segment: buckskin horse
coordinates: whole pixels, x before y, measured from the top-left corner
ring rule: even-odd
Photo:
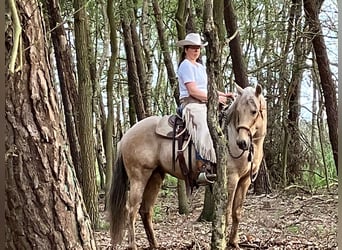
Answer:
[[[126,132],[119,143],[117,157],[114,167],[110,190],[108,194],[107,205],[109,215],[112,244],[118,244],[122,241],[124,229],[128,227],[128,239],[129,249],[137,249],[135,234],[135,223],[139,211],[151,249],[157,249],[158,245],[154,234],[152,222],[153,207],[164,178],[167,173],[180,179],[186,179],[178,161],[173,164],[172,149],[172,140],[156,132],[163,118],[158,116],[152,116],[139,121]],[[228,140],[228,152],[227,173],[228,181],[227,224],[232,221],[231,230],[229,236],[229,243],[238,249],[238,227],[241,217],[241,209],[252,177],[257,173],[263,157],[263,144],[266,133],[267,121],[267,115],[266,102],[262,94],[262,87],[258,84],[255,88],[251,87],[242,88],[236,85],[238,95],[231,105],[223,111],[222,127]],[[190,178],[194,180],[198,177],[200,170],[195,165],[196,160],[195,153],[192,153],[192,170]],[[185,160],[191,154],[184,150]]]

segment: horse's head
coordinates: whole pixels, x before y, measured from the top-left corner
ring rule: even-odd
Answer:
[[[266,102],[262,94],[262,87],[258,84],[255,88],[251,87],[241,88],[240,86],[236,85],[238,96],[232,105],[234,105],[233,111],[234,113],[231,120],[236,128],[237,134],[236,142],[239,148],[243,150],[248,150],[253,140],[263,137],[266,133],[267,115]]]

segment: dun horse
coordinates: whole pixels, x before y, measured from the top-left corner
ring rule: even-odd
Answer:
[[[128,227],[128,241],[130,249],[137,249],[135,234],[135,223],[139,211],[151,249],[156,249],[158,245],[154,234],[152,222],[153,207],[164,178],[167,173],[180,179],[185,179],[177,160],[173,168],[172,145],[172,140],[155,133],[158,125],[162,118],[157,116],[151,116],[137,123],[124,134],[118,146],[118,154],[114,168],[111,186],[108,196],[108,208],[111,227],[111,236],[113,244],[117,244],[122,241],[124,228]],[[248,87],[244,89],[237,86],[238,95],[234,102],[224,111],[222,125],[228,140],[228,163],[227,167],[228,185],[227,225],[231,218],[232,224],[228,243],[238,248],[238,227],[241,217],[241,210],[252,176],[257,173],[263,157],[263,144],[266,133],[267,114],[266,107],[266,102],[262,94],[262,87],[258,84],[256,88]],[[195,165],[195,154],[193,153],[192,163],[194,163],[192,175],[193,180],[198,177],[199,171]],[[185,160],[188,155],[185,149]]]

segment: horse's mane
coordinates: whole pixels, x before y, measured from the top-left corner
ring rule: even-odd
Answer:
[[[227,128],[230,123],[234,123],[235,125],[236,117],[236,107],[238,102],[240,98],[240,96],[238,96],[232,103],[231,105],[223,108],[220,115],[220,122],[222,130],[226,133],[227,132]]]
[[[248,89],[248,93],[247,91],[242,97],[242,95],[238,95],[235,99],[229,106],[225,106],[221,111],[220,116],[220,121],[221,129],[222,129],[224,133],[228,134],[228,125],[236,126],[237,120],[238,119],[236,109],[237,111],[237,106],[240,101],[248,100],[246,102],[253,101],[253,105],[257,105],[256,104],[253,99],[254,93],[254,89]],[[261,94],[261,100],[264,100],[261,102],[265,102],[263,97]],[[262,105],[260,108],[263,109]]]

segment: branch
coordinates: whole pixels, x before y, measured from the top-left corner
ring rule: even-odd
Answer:
[[[13,43],[13,47],[11,53],[10,61],[9,66],[9,71],[12,75],[15,71],[15,65],[18,53],[19,45],[21,38],[20,34],[21,36],[22,29],[20,24],[20,20],[18,15],[16,7],[15,0],[9,0],[9,3],[13,18],[14,34]],[[21,66],[21,63],[20,66],[16,71],[20,70]]]
[[[236,30],[232,36],[228,38],[227,37],[226,44],[229,44],[237,35],[238,34],[238,30]]]

